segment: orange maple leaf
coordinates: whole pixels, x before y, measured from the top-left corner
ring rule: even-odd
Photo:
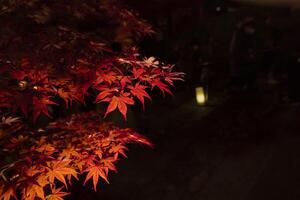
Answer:
[[[102,163],[104,167],[103,168],[105,171],[107,177],[108,175],[109,170],[111,170],[115,172],[117,172],[116,165],[115,167],[114,163],[116,160],[115,156],[111,157],[109,157],[102,159],[101,158],[101,163]]]
[[[47,162],[47,171],[46,176],[47,176],[50,183],[54,183],[55,178],[56,179],[63,183],[67,188],[66,180],[65,182],[65,176],[70,175],[71,175],[77,179],[77,173],[74,169],[70,167],[70,161],[50,161],[52,162]]]
[[[65,149],[64,149],[60,155],[60,158],[66,158],[77,157],[79,155],[77,151],[76,151],[74,147],[69,147]]]
[[[49,200],[63,200],[63,197],[71,193],[61,191],[63,187],[57,189],[55,188],[52,189],[52,194],[46,196],[46,199]]]
[[[17,199],[17,197],[15,189],[12,185],[7,186],[9,187],[1,187],[0,193],[1,195],[0,199],[3,200],[10,200],[12,198]]]
[[[49,155],[53,154],[56,150],[55,149],[51,144],[43,144],[35,150],[38,152],[39,152]]]
[[[49,183],[46,178],[44,174],[40,174],[41,170],[40,170],[35,167],[31,167],[25,171],[26,177],[26,181],[23,188],[22,193],[22,199],[31,200],[35,200],[37,196],[40,199],[45,199],[44,188]]]
[[[128,148],[121,144],[117,144],[119,145],[112,146],[109,150],[109,153],[114,153],[115,160],[116,159],[117,159],[119,154],[121,154],[125,157],[127,158],[126,154],[125,153],[126,150],[128,150]]]
[[[92,166],[85,170],[85,172],[89,172],[88,173],[84,182],[85,185],[86,183],[89,179],[93,178],[93,182],[94,190],[97,191],[97,185],[99,177],[100,177],[106,181],[108,183],[109,183],[107,179],[107,176],[102,166],[92,165],[94,166]]]
[[[44,188],[45,186],[49,184],[49,182],[46,177],[45,174],[41,173],[42,171],[43,170],[36,168],[38,167],[29,167],[25,172],[26,176],[25,180],[26,179],[22,192],[22,199],[31,200],[35,200],[37,196],[40,199],[45,199]]]
[[[41,199],[45,199],[45,196],[43,187],[39,185],[34,183],[30,183],[25,189],[24,187],[23,193],[23,197],[21,198],[28,200],[35,200],[36,198],[37,197]]]

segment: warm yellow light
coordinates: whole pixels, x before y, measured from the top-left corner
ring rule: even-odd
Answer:
[[[205,91],[203,87],[197,87],[196,90],[196,96],[197,104],[201,105],[205,104],[206,100]]]

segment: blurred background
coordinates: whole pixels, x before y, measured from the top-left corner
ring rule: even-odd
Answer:
[[[126,0],[128,7],[136,11],[153,26],[157,34],[140,41],[140,48],[144,55],[157,57],[168,63],[174,63],[178,71],[186,72],[185,82],[179,83],[173,89],[175,96],[156,97],[147,106],[144,112],[135,107],[129,111],[129,120],[125,123],[116,116],[110,117],[126,126],[131,126],[149,137],[157,145],[154,149],[132,146],[127,158],[121,161],[118,167],[120,174],[110,174],[110,184],[102,186],[98,193],[91,192],[91,187],[75,187],[71,199],[176,200],[235,200],[284,199],[289,200],[300,199],[300,111],[300,92],[299,88],[300,84],[300,0],[192,0],[188,1],[176,0],[150,0],[146,1]]]

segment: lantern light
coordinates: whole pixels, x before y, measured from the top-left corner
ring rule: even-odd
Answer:
[[[197,104],[200,105],[204,105],[206,102],[207,98],[206,96],[204,87],[198,87],[194,90],[196,91],[196,96]]]

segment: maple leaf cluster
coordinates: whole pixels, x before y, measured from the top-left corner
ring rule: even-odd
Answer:
[[[172,72],[173,65],[166,65],[160,66],[158,61],[152,57],[141,60],[136,49],[133,48],[121,54],[108,56],[104,58],[101,56],[98,58],[90,56],[78,58],[72,66],[68,66],[64,69],[56,69],[53,65],[39,63],[38,66],[27,58],[24,58],[16,63],[7,60],[4,65],[5,69],[1,72],[5,77],[4,81],[11,80],[12,85],[0,89],[0,107],[16,111],[20,110],[26,117],[31,115],[34,123],[41,114],[51,117],[49,113],[49,106],[59,104],[53,100],[57,97],[63,99],[67,108],[75,101],[84,104],[86,96],[95,95],[95,103],[106,102],[108,105],[105,115],[117,109],[121,112],[126,120],[127,105],[134,105],[137,99],[141,102],[144,108],[145,99],[152,100],[147,91],[156,88],[160,89],[163,94],[167,93],[172,94],[168,86],[173,86],[173,80],[182,80],[181,73]],[[94,50],[95,42],[93,44],[92,50]]]
[[[146,100],[151,101],[150,92],[155,89],[161,90],[162,95],[172,94],[171,89],[174,85],[174,81],[182,80],[183,74],[173,70],[174,66],[159,61],[153,57],[144,57],[139,54],[138,48],[134,44],[137,38],[153,33],[151,26],[141,19],[133,12],[122,8],[117,1],[82,1],[78,0],[68,1],[44,1],[34,0],[24,1],[14,0],[5,4],[0,9],[0,23],[6,25],[4,35],[0,29],[0,113],[2,117],[0,124],[0,156],[4,158],[0,163],[0,199],[24,199],[28,200],[41,199],[62,199],[68,194],[67,190],[71,183],[80,176],[85,176],[84,183],[92,182],[95,191],[100,179],[108,183],[108,171],[116,171],[115,164],[120,155],[124,156],[127,149],[126,144],[133,142],[153,146],[148,140],[131,129],[122,129],[102,119],[112,112],[118,110],[126,120],[128,106],[136,105],[138,101],[144,109]],[[80,112],[64,119],[55,119],[55,108],[72,110],[74,103],[84,105],[102,104],[106,106],[103,112],[94,111]],[[88,19],[102,23],[91,30],[92,24],[87,28],[82,25]],[[38,123],[41,116],[46,116],[51,123],[42,126]],[[120,48],[114,48],[115,43],[119,44]]]
[[[84,184],[91,180],[95,192],[100,178],[107,183],[109,171],[116,171],[115,163],[121,155],[126,157],[125,153],[127,149],[125,145],[132,142],[153,146],[148,140],[131,129],[121,129],[110,123],[103,123],[98,113],[92,112],[87,113],[74,115],[67,119],[58,120],[49,124],[46,128],[35,131],[28,129],[23,129],[19,135],[10,137],[8,142],[2,143],[3,147],[2,154],[10,154],[17,158],[13,161],[1,168],[1,172],[0,193],[3,199],[9,199],[10,197],[26,199],[60,199],[69,193],[65,192],[74,179],[78,179],[79,174],[85,176]]]

